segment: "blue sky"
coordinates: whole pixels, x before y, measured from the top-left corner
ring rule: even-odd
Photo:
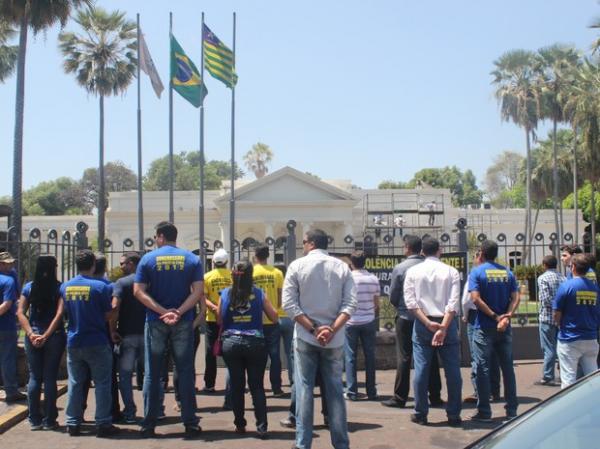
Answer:
[[[368,2],[353,0],[285,2],[270,0],[171,1],[97,0],[106,9],[123,9],[133,21],[138,11],[149,48],[166,86],[169,71],[168,12],[173,11],[175,37],[199,67],[201,11],[205,12],[207,25],[229,46],[232,41],[232,11],[237,11],[236,153],[239,159],[258,140],[271,146],[275,155],[271,171],[287,165],[329,179],[347,179],[364,188],[375,188],[382,179],[407,180],[420,168],[453,165],[474,171],[480,183],[494,156],[507,148],[524,153],[524,133],[512,124],[501,123],[489,76],[494,60],[507,50],[516,48],[535,49],[558,42],[570,43],[587,52],[598,31],[586,28],[600,12],[597,0],[505,0],[498,2],[468,0],[442,1],[381,0]],[[57,43],[57,29],[30,39],[27,57],[23,188],[60,176],[80,177],[85,168],[98,165],[98,100],[76,85],[74,78],[63,73]],[[124,96],[106,100],[106,161],[120,160],[136,171],[136,89],[135,82]],[[207,74],[206,123],[206,158],[228,160],[230,148],[230,91]],[[144,165],[168,153],[168,97],[165,92],[160,100],[155,97],[148,78],[142,74]],[[10,194],[14,116],[15,76],[0,88],[0,195]],[[198,150],[198,111],[175,94],[175,151]]]

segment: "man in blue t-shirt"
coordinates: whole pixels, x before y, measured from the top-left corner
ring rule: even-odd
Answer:
[[[16,308],[18,296],[18,284],[15,277],[13,267],[15,260],[9,252],[0,252],[0,367],[6,396],[5,401],[9,403],[23,400],[27,397],[18,391],[17,372],[17,338],[16,315]]]
[[[597,341],[600,322],[600,305],[598,299],[599,290],[595,282],[589,279],[586,275],[590,267],[588,258],[582,254],[574,254],[571,261],[572,278],[564,282],[559,288],[553,302],[554,321],[559,327],[557,350],[560,365],[561,387],[564,388],[574,383],[577,378],[577,368],[580,364],[584,376],[598,369],[596,358],[598,354],[599,346]]]
[[[480,248],[482,263],[470,272],[468,288],[477,311],[473,327],[473,358],[476,370],[476,383],[478,395],[477,404],[477,413],[471,417],[472,420],[487,422],[491,421],[490,392],[490,362],[492,353],[496,354],[504,380],[506,407],[506,417],[511,418],[516,417],[518,404],[517,400],[515,375],[513,366],[512,339],[510,320],[519,303],[518,288],[514,275],[509,269],[495,262],[498,252],[498,245],[493,241],[485,239]]]
[[[181,414],[185,429],[186,438],[193,438],[201,432],[196,411],[193,330],[194,308],[199,302],[201,309],[201,317],[205,315],[203,296],[203,274],[202,265],[197,255],[176,247],[177,228],[170,222],[161,222],[156,227],[155,240],[158,248],[143,256],[137,268],[134,283],[134,295],[146,308],[145,351],[146,369],[144,384],[144,418],[141,429],[142,437],[154,437],[160,406],[160,377],[165,351],[169,345],[178,375],[178,388],[181,401]]]
[[[61,285],[60,292],[68,319],[67,332],[67,364],[69,379],[68,395],[66,413],[66,423],[70,436],[80,435],[80,427],[83,417],[84,384],[90,373],[95,386],[96,414],[97,437],[109,437],[119,430],[112,425],[111,404],[112,400],[111,387],[111,373],[113,360],[106,323],[111,319],[112,310],[111,301],[111,290],[109,286],[93,277],[95,266],[95,256],[91,250],[81,250],[76,255],[77,276]]]

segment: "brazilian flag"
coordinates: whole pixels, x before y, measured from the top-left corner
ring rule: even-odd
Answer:
[[[171,62],[170,66],[171,76],[171,84],[174,90],[178,92],[181,96],[191,103],[194,107],[199,108],[204,98],[208,92],[202,81],[201,77],[198,70],[192,61],[187,56],[173,35],[171,35]]]

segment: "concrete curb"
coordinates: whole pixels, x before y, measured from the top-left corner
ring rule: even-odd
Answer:
[[[17,404],[7,412],[0,416],[0,434],[5,432],[26,418],[28,414],[28,407],[25,405]],[[66,393],[68,388],[67,385],[59,385],[57,389],[57,398],[61,396]]]

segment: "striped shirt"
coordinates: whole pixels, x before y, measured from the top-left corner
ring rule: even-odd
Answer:
[[[378,278],[374,275],[363,269],[358,270],[352,270],[352,276],[356,287],[357,299],[357,309],[348,322],[349,325],[360,325],[372,322],[375,318],[375,308],[374,297],[380,295],[380,286]]]

